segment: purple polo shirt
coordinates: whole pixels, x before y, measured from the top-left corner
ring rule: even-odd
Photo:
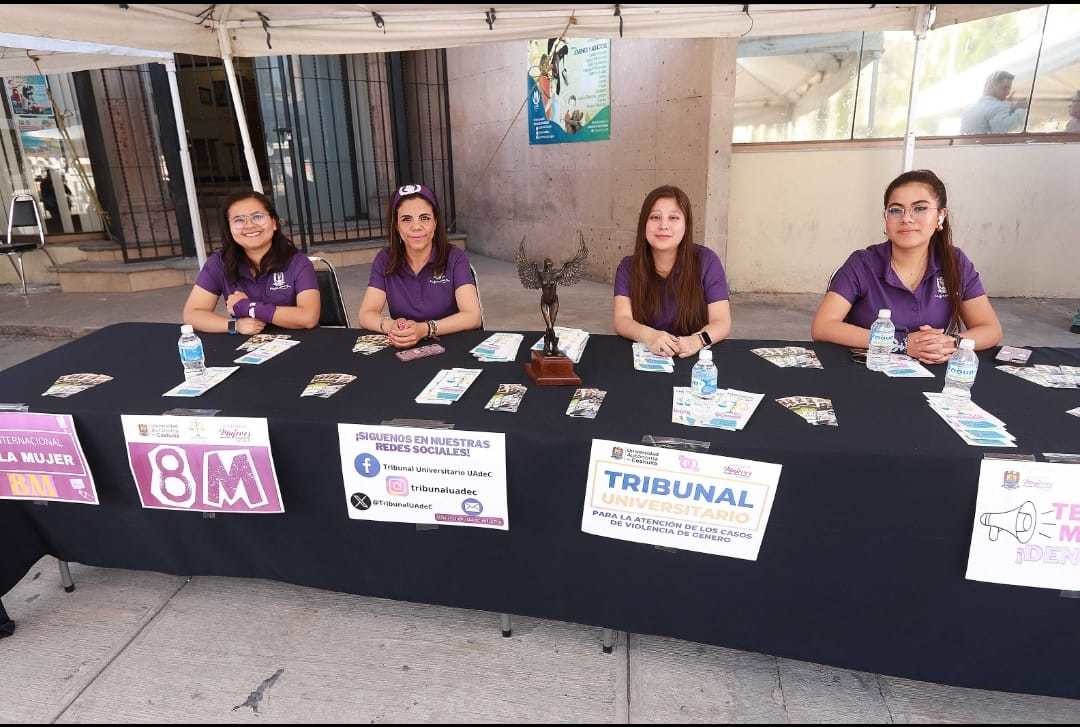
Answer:
[[[431,260],[415,274],[404,260],[393,276],[386,273],[389,263],[389,252],[386,247],[380,251],[373,262],[368,285],[381,290],[386,294],[391,317],[417,321],[438,320],[459,312],[455,296],[456,289],[464,285],[475,285],[467,255],[460,249],[451,244],[445,272],[439,276],[434,275],[434,264]]]
[[[950,305],[944,279],[936,253],[932,251],[924,278],[913,293],[901,281],[891,265],[891,243],[887,241],[854,252],[834,275],[828,290],[837,293],[853,305],[844,322],[868,329],[876,319],[880,308],[890,308],[898,339],[924,325],[942,329],[948,325],[950,317]],[[986,294],[979,275],[968,257],[959,248],[954,248],[962,287],[961,299],[966,301]]]
[[[708,248],[694,244],[697,253],[702,286],[707,304],[729,299],[729,291],[725,273],[721,261],[715,252]],[[672,332],[676,316],[676,305],[674,291],[669,288],[665,291],[659,316],[654,320],[640,321],[645,325],[660,330]],[[632,255],[622,259],[616,271],[613,295],[631,297],[631,273]]]
[[[233,291],[240,290],[253,302],[267,303],[277,306],[295,306],[298,293],[308,290],[318,290],[318,283],[313,265],[306,255],[297,252],[290,257],[283,271],[268,272],[253,278],[250,265],[245,261],[238,266],[238,279],[232,284],[226,278],[221,251],[217,251],[210,256],[197,276],[195,284],[211,293],[227,298]]]

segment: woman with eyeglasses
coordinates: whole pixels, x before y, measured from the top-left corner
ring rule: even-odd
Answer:
[[[812,323],[811,333],[814,340],[827,341],[851,347],[869,347],[869,329],[883,308],[890,309],[898,340],[907,354],[923,362],[933,364],[946,362],[957,349],[961,338],[972,338],[978,351],[999,344],[1003,331],[973,264],[964,253],[953,245],[946,190],[942,181],[929,169],[906,172],[889,183],[884,195],[885,242],[854,252],[834,275]]]
[[[728,336],[732,327],[728,287],[723,266],[715,252],[694,242],[693,224],[690,200],[684,191],[675,186],[660,186],[646,196],[640,211],[634,253],[622,259],[616,271],[614,287],[614,328],[619,335],[644,344],[656,355],[688,357]]]
[[[373,262],[368,285],[358,313],[361,327],[386,334],[395,348],[409,348],[424,339],[481,327],[480,304],[475,280],[466,253],[450,243],[435,194],[423,184],[400,186],[391,200],[388,217],[391,221],[388,246],[380,251]],[[390,318],[384,317],[383,312],[388,306]]]
[[[225,232],[224,247],[210,256],[199,273],[183,309],[183,321],[202,332],[225,332],[248,335],[260,333],[267,324],[290,329],[308,329],[317,326],[320,316],[320,294],[313,265],[280,230],[280,221],[271,199],[253,190],[232,194],[223,205],[222,228]],[[215,313],[218,297],[225,298],[225,315]]]

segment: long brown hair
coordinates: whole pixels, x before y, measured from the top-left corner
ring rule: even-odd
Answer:
[[[422,199],[430,204],[436,221],[436,226],[433,237],[434,267],[433,274],[437,277],[445,274],[449,253],[450,245],[446,228],[437,202],[417,192],[409,195],[396,195],[391,200],[388,217],[390,221],[389,242],[389,261],[386,271],[386,275],[392,275],[406,262],[406,256],[404,243],[398,230],[397,212],[402,203],[409,199],[417,198]]]
[[[937,257],[945,283],[950,307],[950,315],[947,330],[956,330],[959,322],[959,314],[962,298],[961,282],[950,221],[951,216],[947,213],[940,229],[935,230],[930,240],[930,248]],[[914,183],[923,185],[929,188],[936,199],[939,208],[945,210],[948,206],[946,186],[934,172],[925,169],[905,172],[892,181],[885,190],[883,206],[887,207],[892,193],[901,186]]]
[[[283,271],[294,254],[298,252],[294,244],[282,233],[280,219],[273,203],[268,196],[253,190],[244,190],[232,194],[224,200],[221,210],[221,228],[224,234],[222,254],[222,259],[226,277],[229,282],[235,283],[239,275],[239,266],[245,262],[250,266],[244,248],[238,244],[232,236],[229,215],[229,208],[237,202],[249,199],[253,199],[259,202],[276,225],[269,250],[261,260],[258,270],[253,270],[253,277],[272,271]]]
[[[676,306],[676,314],[673,327],[675,335],[688,335],[702,329],[709,321],[700,274],[699,258],[693,240],[693,222],[690,200],[684,191],[675,186],[665,185],[652,190],[644,200],[640,212],[631,267],[630,295],[633,317],[638,321],[654,320],[659,316],[664,298],[673,292]],[[648,218],[656,202],[664,198],[673,199],[684,215],[685,233],[677,249],[675,263],[666,280],[657,274],[652,250],[645,235]]]

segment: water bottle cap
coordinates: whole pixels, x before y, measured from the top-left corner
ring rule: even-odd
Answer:
[[[181,326],[181,331],[183,335],[194,334],[193,326],[189,324],[185,324]]]
[[[711,362],[713,358],[712,351],[707,348],[703,348],[699,353],[699,360]]]
[[[891,319],[891,309],[880,309],[877,317],[887,319]]]
[[[968,338],[961,338],[960,344],[960,348],[964,350],[974,350],[975,340]]]

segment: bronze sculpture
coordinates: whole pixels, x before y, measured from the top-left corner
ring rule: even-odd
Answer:
[[[557,288],[560,284],[566,286],[576,283],[583,273],[584,263],[588,255],[588,250],[582,234],[579,232],[579,249],[574,258],[557,269],[550,258],[545,258],[542,269],[527,258],[525,251],[525,237],[521,241],[516,258],[519,277],[525,289],[542,289],[540,305],[541,313],[546,325],[544,339],[543,355],[548,357],[561,355],[558,348],[558,338],[554,331],[559,306]]]

